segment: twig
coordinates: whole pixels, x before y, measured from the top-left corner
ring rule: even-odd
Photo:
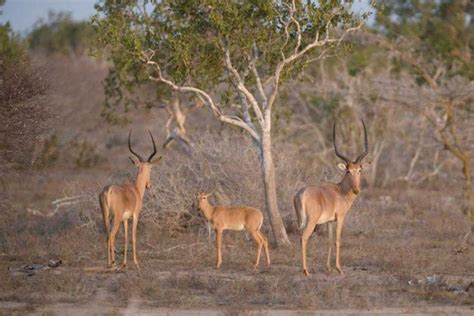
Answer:
[[[182,248],[187,248],[195,246],[201,244],[207,244],[203,242],[197,242],[195,243],[184,245],[179,245],[166,249],[162,251],[156,252],[153,253],[158,254],[159,254],[167,252],[175,249]],[[154,247],[149,244],[146,244],[149,246],[154,249],[156,249],[156,247]]]

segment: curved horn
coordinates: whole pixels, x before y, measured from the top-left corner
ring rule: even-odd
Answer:
[[[361,118],[362,126],[363,124],[364,134],[364,142],[365,140],[364,152],[358,156],[355,162],[358,163],[360,162],[367,156],[368,152],[368,140],[366,128],[364,121]]]
[[[333,128],[333,142],[336,156],[345,161],[347,165],[350,161],[350,160],[338,151],[336,143],[336,123],[334,123]]]
[[[150,162],[157,152],[156,144],[155,143],[152,133],[149,131],[148,131],[150,135],[153,145],[153,150],[154,150],[152,154],[149,157],[147,161]]]
[[[141,162],[144,162],[144,159],[138,154],[132,150],[131,143],[131,129],[129,130],[128,145],[129,149],[131,153],[137,157]]]

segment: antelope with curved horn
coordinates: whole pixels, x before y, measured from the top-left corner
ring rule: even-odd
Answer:
[[[115,266],[115,239],[121,222],[123,222],[125,243],[124,250],[123,267],[126,268],[127,262],[128,228],[128,219],[133,218],[132,235],[132,242],[133,258],[135,266],[139,269],[139,266],[136,251],[136,242],[137,226],[143,198],[146,189],[150,188],[152,184],[150,179],[152,166],[156,164],[162,159],[161,155],[158,159],[152,160],[157,152],[155,141],[150,131],[149,132],[153,145],[153,153],[146,159],[134,151],[131,146],[131,129],[128,136],[128,145],[129,151],[133,154],[129,158],[138,169],[136,178],[134,184],[109,185],[105,187],[99,196],[103,219],[107,235],[107,244],[108,266],[111,267]],[[113,219],[112,227],[110,227],[110,214]]]
[[[208,198],[211,194],[201,192],[197,195],[199,208],[202,212],[206,219],[212,226],[216,233],[216,256],[217,268],[220,268],[222,261],[222,255],[221,250],[223,230],[242,230],[246,229],[253,237],[257,244],[257,257],[255,265],[255,270],[259,265],[262,245],[265,249],[267,264],[268,267],[270,264],[270,259],[268,247],[268,242],[266,238],[260,230],[263,223],[263,216],[260,210],[250,207],[234,207],[214,206],[209,203]]]
[[[339,273],[342,274],[340,258],[340,253],[341,235],[345,217],[352,204],[360,192],[360,183],[361,171],[365,165],[361,162],[368,155],[368,144],[366,127],[364,121],[361,120],[363,125],[365,146],[363,152],[352,162],[337,149],[336,140],[336,123],[333,127],[333,141],[336,156],[343,160],[345,163],[339,163],[338,167],[345,172],[342,180],[338,183],[326,183],[319,186],[309,186],[299,190],[294,199],[294,205],[300,229],[304,229],[301,238],[303,269],[304,275],[309,276],[307,265],[306,250],[308,240],[317,225],[328,223],[329,245],[327,264],[328,271],[331,271],[331,255],[334,239],[334,227],[336,224],[336,268]]]

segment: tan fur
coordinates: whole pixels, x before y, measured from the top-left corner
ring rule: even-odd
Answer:
[[[301,237],[303,268],[304,275],[309,275],[307,264],[307,258],[306,254],[307,242],[317,225],[328,223],[329,237],[329,247],[327,263],[327,267],[330,272],[331,268],[331,254],[333,243],[334,225],[336,225],[336,268],[339,273],[342,273],[340,258],[340,246],[342,229],[345,217],[352,204],[360,190],[360,171],[362,168],[362,163],[349,163],[346,167],[346,172],[340,183],[326,183],[319,186],[311,186],[303,188],[295,195],[294,204],[300,228],[304,230]]]
[[[257,257],[255,265],[256,269],[259,264],[262,246],[264,247],[267,261],[267,265],[270,265],[270,259],[268,247],[268,242],[266,238],[260,230],[263,223],[263,216],[260,210],[250,207],[234,207],[214,206],[209,203],[208,198],[209,194],[199,193],[198,196],[198,205],[203,214],[216,232],[216,248],[217,268],[221,267],[222,261],[221,247],[222,243],[222,235],[224,230],[247,230],[253,237],[257,244]]]
[[[328,183],[318,186],[307,187],[300,190],[295,196],[294,201],[294,205],[300,229],[304,229],[301,238],[303,269],[304,275],[309,275],[307,264],[306,249],[308,240],[317,225],[328,223],[329,245],[327,264],[328,271],[331,271],[331,253],[333,244],[334,226],[336,224],[336,268],[338,272],[342,274],[340,259],[340,246],[342,230],[345,217],[354,200],[360,191],[360,173],[363,167],[362,160],[367,156],[369,148],[368,143],[367,130],[364,121],[361,119],[364,135],[364,151],[352,162],[338,150],[336,142],[336,124],[333,125],[333,141],[335,153],[338,158],[342,159],[346,163],[339,163],[338,167],[345,172],[343,179],[338,183]]]
[[[136,250],[137,228],[139,216],[142,206],[143,197],[146,189],[151,187],[151,178],[150,180],[152,166],[158,163],[162,159],[160,157],[154,161],[150,161],[156,153],[156,145],[150,132],[150,135],[153,143],[154,153],[146,160],[132,151],[130,141],[131,131],[129,134],[129,149],[136,156],[130,157],[131,161],[137,168],[137,175],[134,184],[107,185],[99,195],[100,204],[107,236],[107,254],[109,267],[115,266],[115,239],[121,222],[123,222],[124,230],[124,240],[125,238],[124,250],[123,267],[125,268],[127,264],[128,230],[128,221],[131,217],[133,221],[132,228],[132,244],[133,258],[135,266],[139,268]],[[109,226],[112,219],[112,227]]]

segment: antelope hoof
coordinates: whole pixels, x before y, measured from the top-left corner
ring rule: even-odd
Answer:
[[[122,269],[126,270],[127,266],[127,263],[123,263],[122,265]]]
[[[138,261],[135,261],[134,263],[138,271],[139,269],[140,271],[140,267]]]
[[[305,276],[309,276],[310,274],[307,269],[304,269],[303,272]]]
[[[343,275],[344,274],[341,267],[336,267],[336,269],[340,275]]]
[[[330,273],[332,273],[332,267],[331,266],[327,266],[327,271]]]

